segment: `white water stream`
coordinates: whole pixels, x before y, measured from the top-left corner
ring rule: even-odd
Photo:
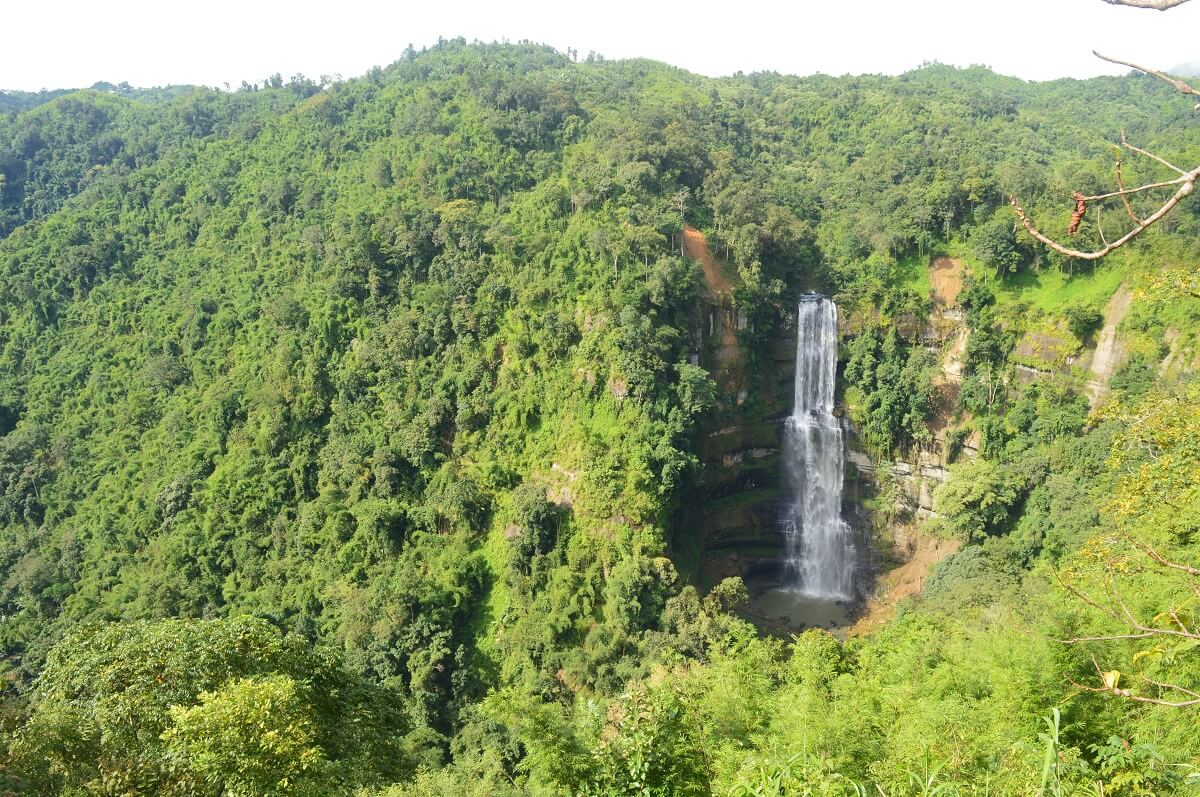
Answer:
[[[851,530],[841,517],[844,468],[843,424],[834,414],[837,337],[837,307],[832,301],[816,295],[803,297],[799,307],[793,414],[787,419],[783,445],[784,478],[793,500],[780,518],[787,545],[784,579],[784,587],[818,599],[848,601],[854,598],[855,553]]]

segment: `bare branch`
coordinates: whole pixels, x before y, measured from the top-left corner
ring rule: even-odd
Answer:
[[[1129,143],[1124,130],[1122,130],[1122,146],[1127,148],[1137,153],[1150,158],[1173,170],[1180,175],[1186,177],[1188,173],[1157,155],[1137,147]]]
[[[1057,640],[1059,643],[1071,645],[1087,642],[1104,641],[1133,640],[1150,638],[1160,635],[1156,632],[1143,632],[1139,633],[1121,634],[1075,637]]]
[[[1184,632],[1190,634],[1194,634],[1193,630],[1186,625],[1180,618],[1174,609],[1169,609],[1168,613],[1179,629]]]
[[[1171,701],[1146,697],[1138,695],[1131,695],[1121,695],[1133,701],[1158,705],[1167,707],[1178,708],[1200,705],[1200,698],[1183,701]]]
[[[1119,622],[1121,618],[1110,608],[1102,606],[1097,602],[1079,590],[1065,583],[1057,571],[1052,571],[1055,578],[1061,587],[1076,597],[1087,605],[1106,614]]]
[[[1189,95],[1200,96],[1200,91],[1182,80],[1154,70],[1129,62],[1107,56],[1093,50],[1094,56],[1111,63],[1128,67],[1152,76],[1164,81],[1171,85],[1182,93]]]
[[[1103,0],[1108,4],[1142,9],[1146,9],[1164,11],[1184,4],[1190,0]]]
[[[1116,163],[1116,181],[1119,189],[1119,195],[1124,206],[1129,216],[1136,224],[1141,225],[1142,221],[1134,212],[1126,194],[1123,182],[1121,170],[1122,161],[1119,153]],[[1105,245],[1109,242],[1104,241]]]
[[[1103,194],[1087,196],[1081,198],[1086,202],[1101,200],[1119,196],[1125,196],[1153,189],[1168,187],[1181,184],[1188,181],[1190,178],[1185,172],[1185,176],[1168,181],[1147,184],[1130,189],[1122,189],[1118,191]]]
[[[1010,203],[1027,232],[1037,240],[1054,250],[1066,256],[1086,260],[1097,260],[1129,242],[1168,213],[1182,200],[1193,193],[1196,179],[1200,179],[1200,167],[1187,174],[1187,179],[1180,178],[1178,190],[1156,211],[1123,236],[1100,249],[1090,252],[1084,252],[1064,246],[1039,231],[1026,214],[1015,197],[1010,197]]]
[[[1192,696],[1200,698],[1200,693],[1188,688],[1172,684],[1162,683],[1150,679],[1146,679],[1147,682],[1159,688],[1178,691]]]
[[[1151,628],[1143,627],[1129,608],[1119,596],[1113,583],[1110,575],[1105,585],[1106,590],[1111,598],[1119,608],[1129,626],[1138,630],[1146,632],[1156,630]]]
[[[1175,708],[1179,708],[1200,705],[1200,695],[1188,700],[1174,701],[1148,697],[1135,694],[1130,689],[1090,686],[1080,683],[1064,673],[1065,679],[1078,689],[1089,692],[1110,694],[1136,702],[1146,703]],[[1197,694],[1184,688],[1166,684],[1159,685],[1155,682],[1149,682],[1164,689],[1174,689],[1186,694]]]
[[[1181,625],[1182,630],[1177,631],[1173,629],[1150,626],[1141,623],[1120,597],[1111,581],[1106,586],[1111,598],[1120,609],[1128,626],[1137,631],[1162,636],[1181,637],[1187,639],[1200,639],[1200,635]]]
[[[1127,626],[1131,630],[1123,633],[1073,637],[1057,640],[1063,644],[1077,644],[1089,642],[1148,639],[1158,637],[1173,637],[1193,640],[1200,639],[1200,630],[1189,627],[1172,607],[1164,613],[1173,620],[1177,629],[1149,626],[1140,621],[1121,598],[1111,582],[1105,584],[1109,605],[1104,605],[1063,580],[1060,574],[1054,570],[1053,577],[1063,589],[1088,606]],[[1161,566],[1179,570],[1190,575],[1200,576],[1200,569],[1169,560],[1146,543],[1130,539],[1129,543]],[[1195,592],[1200,598],[1200,586],[1195,586]]]
[[[1192,698],[1181,701],[1174,701],[1137,695],[1130,689],[1118,687],[1118,680],[1121,674],[1114,672],[1111,684],[1106,674],[1101,668],[1093,654],[1091,659],[1096,671],[1104,685],[1099,687],[1091,686],[1077,682],[1067,673],[1063,673],[1064,678],[1078,689],[1089,692],[1112,694],[1132,701],[1178,708],[1196,705],[1200,705],[1200,694],[1190,689],[1176,685],[1158,682],[1144,677],[1144,681],[1162,690],[1179,692]]]
[[[1135,540],[1131,540],[1134,546],[1138,548],[1160,565],[1173,569],[1179,570],[1193,576],[1200,576],[1200,568],[1196,568],[1185,564],[1174,562],[1167,559],[1161,554],[1148,544]]]
[[[1122,690],[1121,696],[1131,701],[1158,705],[1167,707],[1178,708],[1200,705],[1200,698],[1183,701],[1171,701],[1130,694],[1125,694],[1126,690]]]

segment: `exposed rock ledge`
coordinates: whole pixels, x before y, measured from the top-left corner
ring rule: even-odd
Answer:
[[[902,494],[907,502],[909,512],[918,519],[923,519],[934,515],[933,506],[933,490],[947,480],[949,474],[947,466],[937,454],[926,451],[919,452],[916,462],[890,460],[875,462],[865,452],[851,448],[847,452],[847,461],[855,469],[851,476],[862,477],[878,482],[887,477],[893,479],[900,485]]]

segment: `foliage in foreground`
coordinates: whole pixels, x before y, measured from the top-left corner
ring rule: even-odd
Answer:
[[[347,672],[337,657],[293,635],[282,634],[260,619],[115,624],[79,628],[56,646],[39,677],[30,701],[27,720],[14,736],[9,767],[26,781],[31,793],[166,793],[250,795],[328,793],[337,786],[399,778],[409,765],[401,743],[406,727],[396,695]]]

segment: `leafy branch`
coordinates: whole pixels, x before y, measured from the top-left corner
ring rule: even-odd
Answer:
[[[1071,637],[1059,641],[1071,645],[1094,642],[1172,639],[1185,648],[1193,648],[1200,640],[1200,629],[1181,607],[1172,607],[1154,617],[1151,625],[1142,622],[1124,601],[1110,580],[1106,585],[1108,600],[1103,602],[1067,583],[1056,572],[1055,577],[1063,588],[1077,599],[1125,626],[1126,632],[1100,635]],[[1191,688],[1142,677],[1144,683],[1171,697],[1157,697],[1141,694],[1120,686],[1121,672],[1117,670],[1103,671],[1093,654],[1091,658],[1101,685],[1082,684],[1064,672],[1064,677],[1074,686],[1083,691],[1111,694],[1136,702],[1147,703],[1177,708],[1200,705],[1200,693]],[[1146,543],[1131,540],[1131,544],[1159,568],[1181,572],[1192,578],[1200,578],[1200,569],[1168,558]],[[1192,589],[1200,600],[1200,584],[1192,584]],[[1134,661],[1148,653],[1142,652],[1134,656]]]

